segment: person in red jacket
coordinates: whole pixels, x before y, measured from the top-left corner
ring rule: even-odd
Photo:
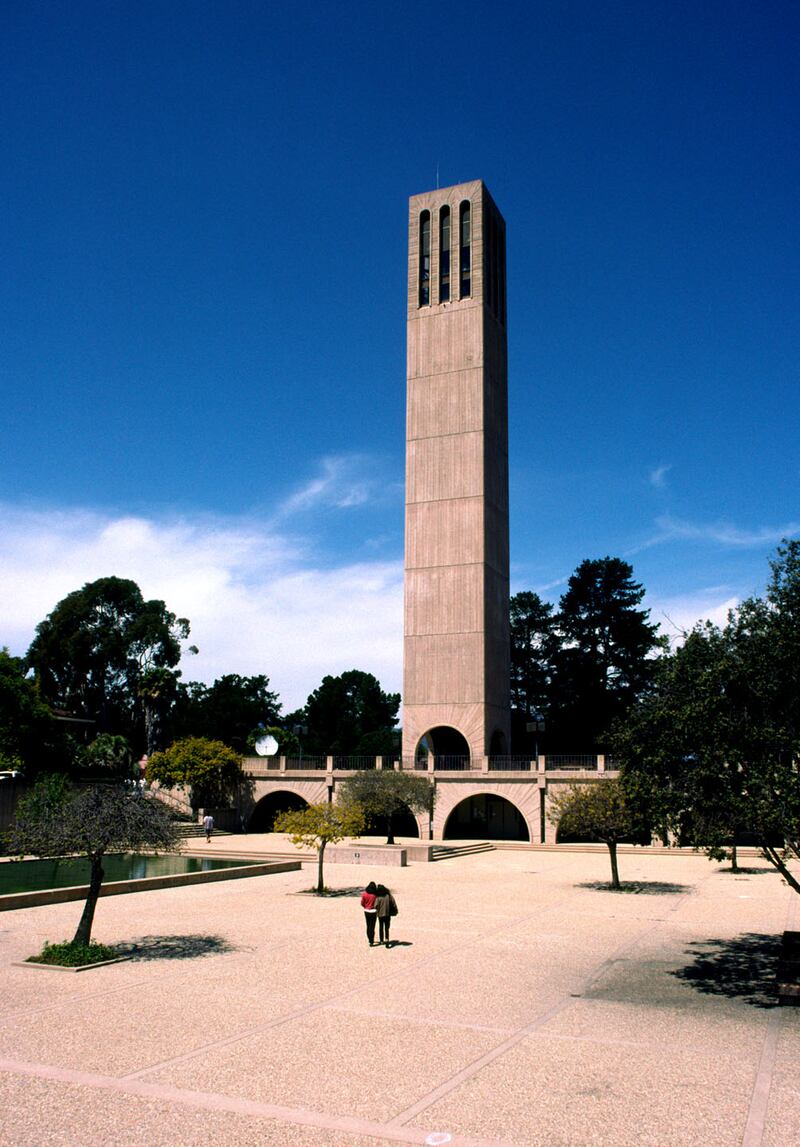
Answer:
[[[361,900],[361,905],[364,911],[367,937],[370,946],[374,946],[374,941],[377,913],[376,908],[377,890],[375,882],[371,881],[366,887],[362,893]]]

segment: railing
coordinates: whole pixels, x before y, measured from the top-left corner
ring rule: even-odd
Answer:
[[[527,757],[493,755],[489,759],[488,767],[489,771],[529,771],[536,769],[536,762]]]
[[[545,756],[545,767],[546,771],[559,770],[581,770],[596,771],[598,767],[598,761],[595,754],[557,754]]]
[[[335,756],[332,758],[334,770],[373,770],[376,768],[377,760],[375,756]],[[387,761],[384,759],[384,768],[387,768]],[[388,762],[389,768],[392,763]]]
[[[465,755],[433,755],[433,767],[435,771],[469,771],[479,766],[473,764],[469,756]],[[402,762],[402,769],[413,769],[417,771],[428,771],[431,757],[421,757],[416,759],[407,757]]]
[[[469,771],[471,768],[471,761],[469,756],[461,755],[434,755],[434,767],[435,771]]]
[[[304,756],[300,758],[286,758],[285,763],[286,770],[326,770],[326,756]]]
[[[149,787],[144,790],[144,794],[151,799],[159,801],[177,815],[190,819],[195,815],[189,798],[185,793],[181,796],[176,795],[169,790],[159,787]]]
[[[260,777],[272,772],[276,772],[280,770],[282,760],[278,757],[262,758],[254,764],[251,758],[244,767],[244,771],[247,776]]]

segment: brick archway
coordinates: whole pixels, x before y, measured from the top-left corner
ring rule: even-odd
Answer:
[[[537,841],[536,829],[539,814],[538,789],[537,785],[496,782],[497,783],[456,783],[451,785],[445,782],[437,785],[438,795],[434,817],[434,838],[443,839],[448,819],[457,806],[472,797],[491,795],[507,801],[517,810],[526,827],[529,841]]]

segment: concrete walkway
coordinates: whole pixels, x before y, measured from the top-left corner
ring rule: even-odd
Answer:
[[[594,885],[608,878],[606,854],[500,851],[401,869],[370,869],[338,864],[325,869],[327,885],[354,892],[322,900],[305,894],[314,870],[107,898],[99,903],[94,936],[103,942],[136,944],[131,961],[77,975],[11,966],[12,962],[74,932],[81,905],[70,903],[0,914],[0,1143],[8,1147],[294,1147],[360,1147],[388,1143],[568,1147],[599,1144],[617,1147],[792,1147],[800,1142],[800,1009],[776,1008],[772,994],[778,934],[800,922],[800,898],[760,862],[736,877],[697,855],[624,855],[620,874],[635,890],[615,894]],[[396,946],[368,948],[356,891],[369,878],[389,881],[401,908],[391,933]]]

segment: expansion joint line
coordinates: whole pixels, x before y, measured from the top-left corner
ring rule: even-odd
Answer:
[[[203,1044],[180,1056],[151,1064],[134,1072],[119,1077],[124,1080],[135,1080],[161,1069],[185,1063],[210,1051],[215,1051],[308,1015],[340,1004],[353,997],[360,996],[368,989],[386,982],[415,976],[420,968],[428,966],[448,957],[455,951],[463,952],[464,947],[479,943],[486,939],[557,908],[566,903],[562,898],[548,904],[525,917],[516,917],[481,933],[465,945],[463,940],[448,946],[435,954],[416,962],[413,966],[399,973],[395,970],[370,980],[366,986],[362,984],[346,991],[294,1010],[257,1026],[252,1027],[221,1040]]]
[[[634,937],[626,941],[608,957],[599,963],[586,978],[578,991],[570,993],[552,1005],[495,1047],[482,1055],[390,1121],[389,1126],[406,1124],[434,1104],[449,1094],[484,1068],[501,1057],[573,1004],[574,1000],[583,996],[600,977],[629,950],[661,926],[664,921],[660,919],[653,922]],[[675,912],[689,896],[683,895],[669,909],[670,914]]]
[[[302,1108],[294,1108],[216,1093],[194,1091],[168,1084],[154,1083],[8,1059],[0,1057],[0,1072],[47,1080],[60,1083],[146,1099],[160,1103],[177,1104],[199,1111],[224,1112],[235,1115],[315,1128],[323,1131],[378,1140],[421,1146],[435,1141],[429,1129],[395,1127],[362,1118],[317,1112]],[[447,1142],[453,1147],[506,1147],[502,1143],[453,1134]]]
[[[780,1007],[775,1007],[770,1015],[766,1030],[741,1147],[759,1147],[762,1143],[767,1117],[772,1079],[776,1058],[778,1041],[782,1027],[783,1017]],[[790,899],[787,911],[785,930],[794,930],[797,908],[797,894],[790,891]]]

